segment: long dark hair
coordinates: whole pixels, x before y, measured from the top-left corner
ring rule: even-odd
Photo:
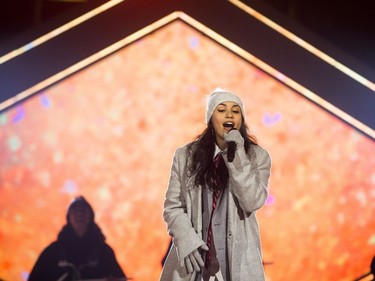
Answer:
[[[187,155],[188,160],[192,156],[192,160],[188,168],[188,176],[190,177],[195,176],[194,183],[197,187],[200,185],[205,188],[209,188],[210,190],[221,189],[225,188],[227,186],[229,177],[227,168],[223,160],[219,165],[219,179],[220,185],[218,186],[213,184],[213,160],[215,149],[215,134],[211,119],[206,129],[199,135],[196,138],[193,142],[188,145]],[[248,126],[242,119],[242,124],[239,130],[245,142],[244,143],[245,151],[247,151],[251,145],[257,145],[257,140],[255,136],[248,133],[249,131]]]

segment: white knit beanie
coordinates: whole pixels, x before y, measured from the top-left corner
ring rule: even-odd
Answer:
[[[245,118],[245,112],[243,103],[240,97],[229,91],[221,88],[217,88],[208,96],[207,100],[206,111],[206,123],[208,124],[215,109],[219,104],[225,102],[229,101],[234,102],[240,107],[242,114],[243,118]]]

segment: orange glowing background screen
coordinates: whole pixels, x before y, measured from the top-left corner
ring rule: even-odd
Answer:
[[[167,186],[172,158],[176,148],[192,140],[204,129],[205,97],[217,86],[229,89],[241,96],[245,104],[246,120],[261,145],[269,151],[273,161],[269,196],[265,206],[257,213],[261,231],[266,278],[270,281],[303,280],[308,281],[351,280],[369,271],[370,263],[375,251],[375,145],[374,141],[232,52],[181,21],[174,21],[165,26],[68,77],[1,113],[0,124],[0,278],[13,281],[25,280],[42,250],[55,239],[64,223],[67,207],[73,197],[79,194],[84,195],[94,208],[96,221],[101,228],[125,273],[136,281],[158,280],[161,270],[161,262],[170,241],[162,217],[163,201]]]

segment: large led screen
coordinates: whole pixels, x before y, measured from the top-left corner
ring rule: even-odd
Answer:
[[[375,144],[373,140],[314,103],[183,21],[177,20],[71,75],[0,113],[0,278],[14,281],[25,280],[42,250],[55,239],[65,220],[67,207],[74,195],[84,195],[93,206],[96,220],[116,254],[118,260],[126,274],[136,281],[158,280],[161,270],[161,262],[170,241],[162,217],[163,201],[173,154],[176,148],[194,139],[204,128],[205,98],[214,88],[219,86],[235,92],[243,98],[246,110],[246,120],[261,145],[269,151],[273,161],[269,198],[258,214],[261,231],[266,276],[268,281],[302,280],[307,281],[351,280],[369,271],[369,265],[375,251]]]

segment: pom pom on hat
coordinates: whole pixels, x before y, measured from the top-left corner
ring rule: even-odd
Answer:
[[[243,118],[245,118],[245,112],[243,103],[240,97],[239,97],[233,93],[225,89],[218,87],[209,95],[207,99],[206,112],[206,124],[208,124],[215,109],[219,104],[225,102],[229,101],[234,102],[240,107],[242,114]]]
[[[91,220],[94,221],[94,213],[93,209],[86,199],[82,196],[77,196],[79,197],[74,198],[70,204],[67,211],[66,218],[66,219],[69,224],[69,216],[71,213],[73,209],[73,208],[81,206],[86,207],[88,208],[90,215]]]

